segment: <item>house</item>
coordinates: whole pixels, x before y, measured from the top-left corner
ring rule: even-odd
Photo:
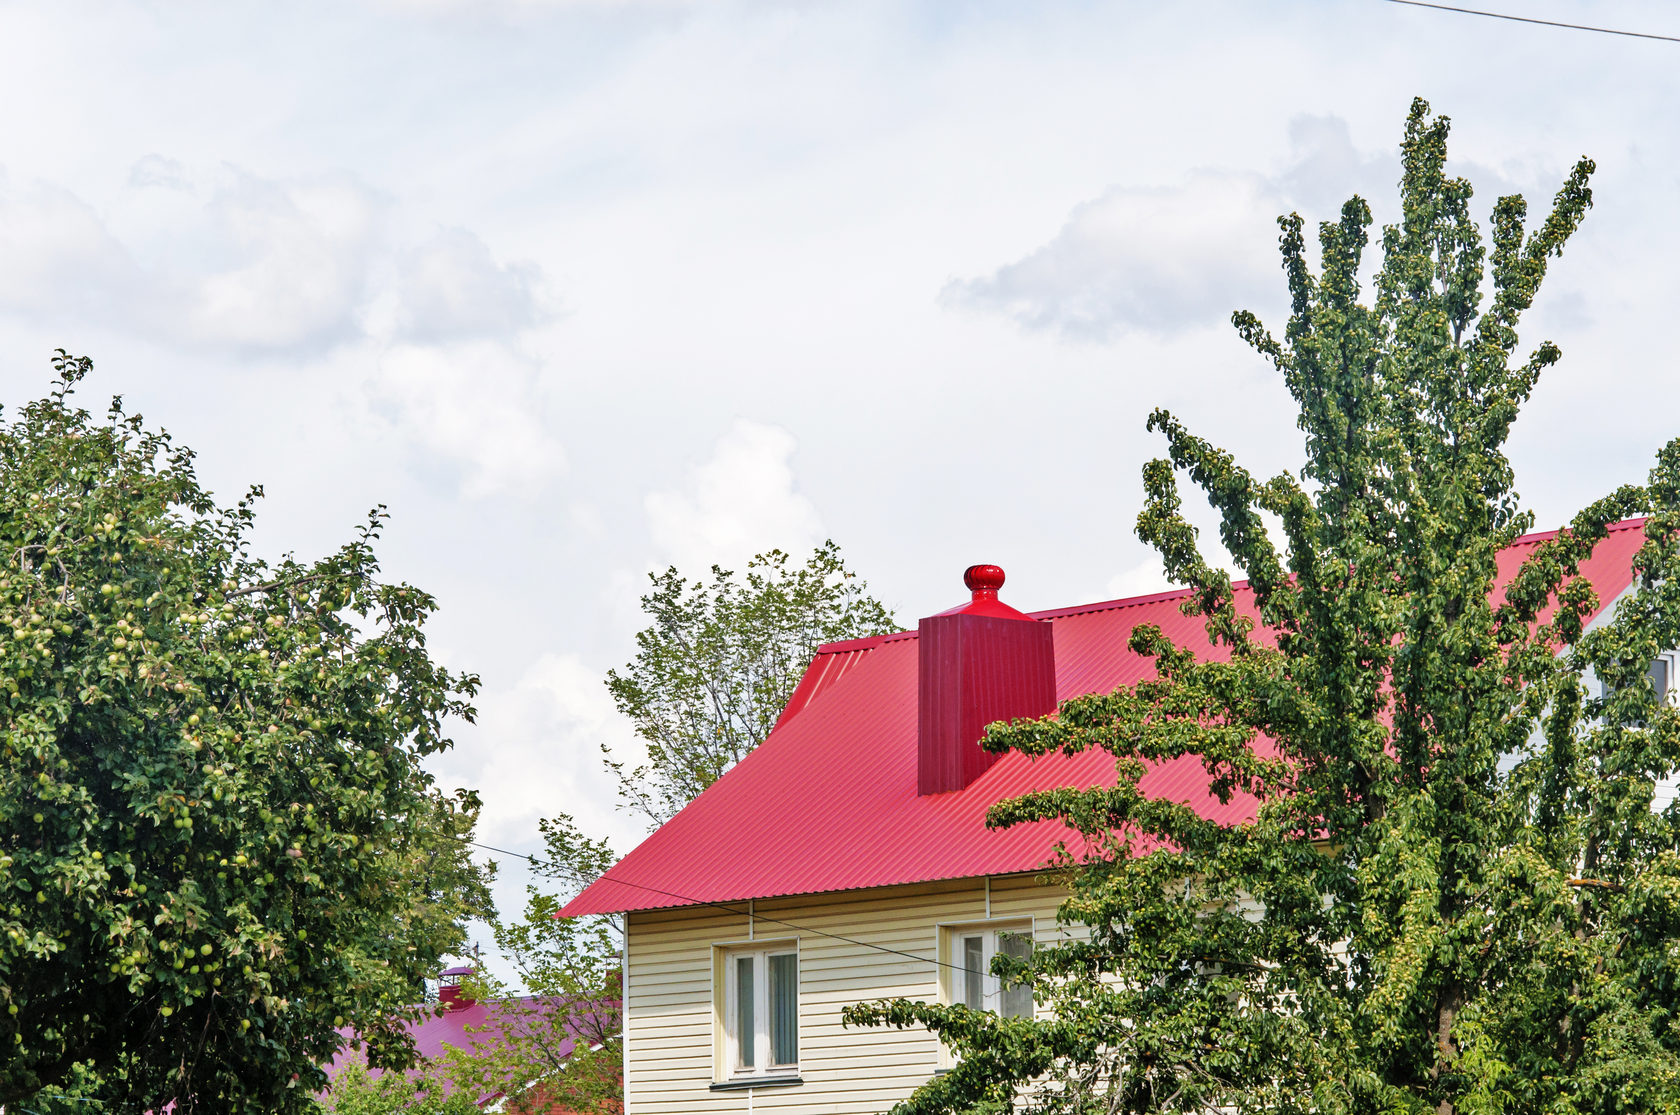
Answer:
[[[1208,646],[1201,619],[1182,615],[1183,590],[1025,615],[998,600],[1003,571],[982,565],[964,575],[973,599],[906,632],[821,647],[768,740],[563,909],[561,917],[615,912],[625,915],[625,1085],[629,1114],[728,1112],[870,1113],[884,1111],[949,1062],[933,1034],[911,1030],[843,1028],[840,1013],[849,1004],[884,997],[962,1002],[1011,1014],[1035,1010],[1029,988],[999,988],[987,973],[992,955],[1055,941],[1061,890],[1045,883],[1044,865],[1067,830],[1053,821],[989,832],[983,820],[991,804],[1038,788],[1113,785],[1113,761],[1103,752],[1066,756],[988,755],[976,743],[988,721],[1049,713],[1059,701],[1152,677],[1153,664],[1130,651],[1127,638],[1138,623],[1158,624],[1176,643],[1222,658],[1226,649]],[[1185,758],[1157,765],[1141,782],[1146,793],[1187,803],[1208,819],[1237,824],[1253,817],[1252,798],[1221,803],[1209,794],[1200,761]],[[1619,524],[1582,568],[1605,608],[1631,584],[1630,559],[1643,541],[1642,522]],[[1548,533],[1515,542],[1500,558],[1504,580]],[[1237,606],[1255,614],[1246,586],[1238,586]]]

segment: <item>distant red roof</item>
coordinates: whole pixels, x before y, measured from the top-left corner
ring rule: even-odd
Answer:
[[[997,801],[1046,788],[1112,786],[1114,761],[1103,751],[1033,758],[1010,752],[963,790],[921,797],[917,792],[917,634],[906,632],[821,647],[768,739],[559,912],[566,917],[1033,871],[1043,866],[1068,829],[1048,821],[993,832],[983,825],[986,810]],[[1153,663],[1129,650],[1133,627],[1152,622],[1179,646],[1200,647],[1207,660],[1225,660],[1228,651],[1207,644],[1203,620],[1178,610],[1188,592],[1177,591],[1031,614],[1055,625],[1057,700],[1115,689],[1153,675]],[[1191,755],[1156,766],[1139,784],[1149,796],[1184,802],[1208,819],[1232,825],[1253,819],[1255,802],[1243,796],[1223,805],[1209,793],[1201,761]],[[1581,569],[1598,593],[1601,610],[1630,584],[1630,559],[1644,541],[1641,519],[1618,524]],[[1531,547],[1556,533],[1527,535],[1500,555],[1500,583],[1504,585]],[[1247,584],[1240,583],[1236,606],[1255,615]]]
[[[599,1018],[616,1018],[618,1002],[605,1003],[597,1010],[578,1010],[559,997],[526,996],[502,1002],[464,1001],[459,1005],[425,1016],[407,1027],[421,1062],[406,1075],[413,1076],[422,1071],[425,1062],[441,1060],[447,1047],[471,1052],[475,1044],[494,1046],[503,1029],[515,1030],[532,1024],[533,1017],[565,1012],[587,1030]],[[353,1062],[366,1064],[365,1050],[351,1048],[349,1042],[356,1036],[348,1027],[338,1030],[344,1043],[326,1069],[331,1080]],[[575,1043],[570,1021],[552,1052],[559,1058],[569,1057]],[[476,969],[466,966],[443,970],[440,975],[472,975]],[[482,1107],[501,1096],[497,1091],[478,1097],[475,1102]],[[442,1082],[445,1093],[454,1092],[454,1084],[445,1078]],[[370,1077],[383,1076],[383,1070],[369,1069]]]

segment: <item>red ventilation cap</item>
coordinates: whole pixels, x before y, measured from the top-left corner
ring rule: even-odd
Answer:
[[[976,564],[968,567],[963,574],[964,585],[973,592],[975,600],[986,599],[996,599],[999,591],[1005,582],[1005,572],[1001,567],[993,564]]]
[[[994,564],[976,564],[968,567],[963,574],[964,585],[972,592],[972,600],[939,615],[966,614],[1024,620],[1032,618],[999,601],[999,591],[1005,580],[1004,569]]]

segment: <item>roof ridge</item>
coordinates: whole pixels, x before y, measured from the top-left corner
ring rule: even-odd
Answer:
[[[1094,611],[1115,611],[1121,608],[1139,608],[1190,595],[1193,588],[1167,588],[1155,593],[1145,593],[1140,596],[1117,596],[1113,599],[1100,599],[1088,605],[1069,605],[1065,608],[1047,608],[1026,613],[1035,620],[1064,620],[1070,616],[1088,615]],[[844,638],[836,643],[824,643],[815,650],[818,655],[835,655],[853,650],[869,650],[883,644],[916,637],[916,630],[890,631],[884,635],[866,635],[861,638]],[[1510,541],[1510,546],[1535,546],[1541,542],[1549,542],[1567,527],[1558,527],[1549,531],[1531,531]],[[1622,519],[1605,527],[1608,532],[1628,531],[1645,526],[1645,516],[1637,519]],[[1231,589],[1239,593],[1248,587],[1248,578],[1231,582]]]
[[[1185,586],[1139,596],[1118,598],[1086,604],[1028,612],[1034,619],[1056,619],[1080,614],[1153,604],[1190,595],[1193,590]],[[1530,532],[1513,540],[1508,546],[1535,544],[1554,539],[1565,527],[1550,530]],[[1638,517],[1618,521],[1607,526],[1607,532],[1611,533],[1643,527],[1647,517]],[[1248,579],[1231,581],[1232,591],[1242,591],[1251,587]]]
[[[1563,527],[1548,530],[1531,532],[1512,541],[1511,546],[1540,543],[1553,540],[1564,530],[1569,528],[1567,524]],[[1616,521],[1606,526],[1607,533],[1611,533],[1643,527],[1648,520],[1648,515]]]
[[[1154,604],[1190,595],[1193,590],[1186,587],[1178,587],[1138,596],[1115,598],[1090,603],[1026,612],[1035,620],[1051,620],[1104,611]],[[919,637],[915,629],[845,640],[820,645],[814,654],[823,655],[873,648],[889,642]],[[1564,527],[1532,532],[1518,537],[1508,544],[1512,547],[1537,544],[1555,539]],[[1606,529],[1611,533],[1643,527],[1647,517],[1636,517],[1609,524]],[[1247,578],[1230,582],[1233,591],[1244,591],[1251,587]]]
[[[918,636],[915,630],[907,630],[843,640],[819,645],[813,655],[818,656],[871,649],[884,643]]]
[[[1191,595],[1193,590],[1189,588],[1174,588],[1140,596],[1113,599],[1074,606],[1030,612],[1029,615],[1036,619],[1057,619],[1081,614],[1154,604]],[[1233,590],[1248,588],[1248,580],[1232,581]]]

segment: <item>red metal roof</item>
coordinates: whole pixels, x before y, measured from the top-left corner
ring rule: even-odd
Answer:
[[[983,825],[986,810],[1000,800],[1048,787],[1113,785],[1113,760],[1103,751],[1033,758],[1010,752],[963,790],[925,796],[917,794],[917,635],[906,632],[821,647],[771,737],[560,911],[565,916],[671,907],[1030,871],[1043,866],[1068,829],[1052,821],[992,832]],[[1229,657],[1224,648],[1208,646],[1203,621],[1178,610],[1186,590],[1032,614],[1054,624],[1058,701],[1152,677],[1153,664],[1126,646],[1135,625],[1154,622],[1179,646],[1201,647],[1209,660]],[[1207,791],[1207,775],[1196,756],[1157,765],[1139,784],[1151,796],[1188,803],[1207,819],[1233,824],[1253,819],[1254,799],[1238,797],[1223,805]],[[1631,583],[1630,559],[1644,540],[1642,519],[1616,525],[1581,569],[1605,606]],[[1554,537],[1555,531],[1526,536],[1500,555],[1500,584],[1505,583],[1534,544]],[[1254,615],[1247,583],[1238,584],[1237,607]]]

